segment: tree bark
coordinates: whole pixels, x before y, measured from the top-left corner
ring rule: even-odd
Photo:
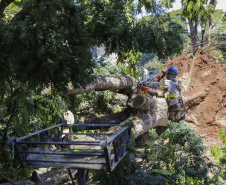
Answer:
[[[69,89],[68,94],[71,95],[81,94],[90,92],[93,90],[99,91],[110,90],[130,89],[137,83],[135,78],[128,76],[124,76],[122,77],[97,77],[92,83],[87,85],[85,88],[73,89],[72,85],[69,85]]]
[[[149,99],[147,102],[149,103],[143,106],[147,108],[139,109],[138,110],[135,106],[133,109],[135,113],[135,114],[132,115],[122,123],[128,122],[128,121],[132,122],[134,127],[132,128],[135,138],[136,138],[141,135],[149,131],[149,130],[158,126],[166,126],[166,124],[168,120],[167,113],[168,107],[164,98],[158,98],[154,97],[154,98],[149,97],[145,97]]]
[[[159,126],[165,126],[168,120],[167,115],[167,110],[168,108],[166,102],[164,98],[158,98],[144,97],[139,106],[133,106],[138,104],[136,101],[138,101],[137,98],[142,99],[141,96],[135,96],[137,97],[131,99],[128,104],[129,107],[124,111],[119,113],[109,115],[97,118],[86,119],[84,122],[85,124],[92,123],[96,123],[98,128],[98,123],[101,123],[124,124],[128,122],[133,123],[133,132],[136,138],[146,132],[152,128]],[[143,102],[147,102],[144,105]],[[148,99],[150,100],[145,100]],[[135,104],[134,101],[136,102]]]
[[[70,85],[68,92],[69,95],[74,95],[86,93],[90,92],[94,90],[98,91],[111,90],[120,90],[119,92],[124,94],[128,96],[127,104],[126,107],[127,107],[124,111],[117,113],[100,117],[85,118],[84,123],[85,124],[93,123],[96,124],[98,129],[98,124],[104,123],[117,124],[124,123],[131,120],[134,124],[134,128],[135,138],[146,132],[150,129],[157,126],[165,126],[168,120],[167,117],[167,106],[166,102],[164,98],[154,98],[150,96],[142,95],[137,95],[133,87],[137,85],[137,80],[132,77],[128,76],[124,76],[122,77],[99,77],[94,80],[91,84],[89,84],[84,88],[74,89]],[[50,89],[46,89],[42,94],[47,94]]]
[[[193,50],[193,55],[195,55],[198,49],[197,38],[197,34],[198,32],[197,25],[198,27],[197,23],[194,23],[189,21],[190,35],[191,42]]]
[[[207,53],[208,52],[208,48],[210,44],[211,35],[212,29],[212,21],[210,18],[206,23],[205,29],[203,30],[202,31],[202,45],[200,46],[205,47],[206,47],[204,51],[203,52],[203,53]],[[218,0],[211,0],[210,3],[212,6],[213,4],[214,11],[216,6],[217,1]]]
[[[167,122],[167,106],[166,102],[164,98],[157,98],[149,96],[136,94],[132,87],[136,85],[136,81],[133,77],[127,76],[122,77],[99,77],[95,79],[92,83],[88,85],[84,88],[77,89],[73,89],[71,86],[68,94],[73,95],[91,92],[93,90],[101,91],[106,90],[121,90],[122,93],[126,89],[126,93],[129,97],[132,93],[132,96],[128,98],[126,109],[124,111],[117,113],[100,117],[96,117],[88,118],[84,120],[84,124],[92,123],[96,123],[98,128],[98,124],[103,123],[121,124],[125,123],[129,121],[133,123],[134,127],[133,129],[135,137],[137,137],[148,131],[148,130],[157,126],[165,126]]]

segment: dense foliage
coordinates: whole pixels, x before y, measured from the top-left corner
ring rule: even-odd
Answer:
[[[134,14],[140,11],[138,7],[146,6],[151,12],[153,8],[152,2],[138,1],[139,6],[136,6],[133,2],[121,1],[64,0],[0,0],[0,67],[1,71],[0,82],[1,103],[0,108],[1,115],[0,120],[0,141],[2,149],[0,155],[1,162],[0,171],[8,173],[7,177],[14,177],[15,180],[21,177],[19,169],[16,174],[11,172],[15,171],[19,165],[14,160],[13,152],[7,147],[6,143],[8,137],[19,137],[34,131],[60,122],[67,107],[72,105],[67,97],[67,88],[69,81],[76,87],[89,83],[93,78],[95,62],[92,58],[92,47],[103,45],[107,54],[114,52],[118,54],[118,60],[123,63],[127,63],[135,69],[136,60],[140,55],[141,46],[137,44],[136,38],[143,37],[143,34],[151,35],[152,31],[157,36],[168,33],[167,27],[164,27],[164,32],[156,32],[154,28],[162,25],[148,25],[150,33],[142,33],[140,27],[135,25]],[[105,97],[106,103],[93,105],[94,109],[99,108],[107,112],[116,111],[120,109],[106,106],[99,107],[99,105],[107,105],[110,97],[107,93],[100,95],[100,99]],[[164,52],[159,52],[160,57],[166,56],[173,53],[164,48]],[[150,52],[158,43],[157,41],[154,46],[150,41],[145,39],[143,43],[149,43]],[[48,94],[42,92],[47,88],[51,89]],[[179,30],[177,29],[177,36],[181,42]],[[177,48],[181,48],[182,42]],[[133,69],[128,72],[134,72]]]
[[[210,35],[210,45],[208,50],[212,57],[213,57],[212,60],[221,63],[225,65],[226,64],[225,55],[226,47],[224,43],[225,42],[226,34],[225,28],[226,24],[226,15],[224,11],[222,10],[216,10],[212,13],[210,13],[211,23],[212,29],[209,31]],[[175,20],[175,22],[181,25],[186,31],[187,33],[186,32],[187,37],[185,37],[186,42],[189,42],[189,45],[193,47],[191,36],[191,32],[189,35],[189,30],[186,30],[189,28],[189,24],[190,24],[187,18],[183,13],[184,8],[170,12],[169,15],[170,17]],[[198,48],[202,47],[204,42],[203,34],[206,26],[207,24],[207,20],[208,19],[204,18],[202,19],[198,19],[196,25],[200,25],[201,29],[201,30],[196,29],[198,28],[193,28],[193,32],[194,31],[196,35],[192,35],[194,36],[197,43],[195,43],[195,47]],[[190,29],[192,28],[191,26]]]
[[[220,177],[225,183],[226,179],[226,129],[221,128],[218,134],[219,134],[223,142],[223,145],[221,147],[217,147],[215,146],[211,147],[211,152],[212,156],[214,156],[219,162],[221,169],[221,170],[219,174]]]
[[[147,69],[149,71],[159,71],[163,69],[165,62],[165,60],[163,60],[159,59],[157,55],[153,54],[144,53],[141,55],[141,59],[137,62],[137,65],[138,69]]]
[[[19,137],[40,129],[59,123],[63,117],[63,113],[69,108],[75,112],[83,111],[82,102],[86,102],[87,111],[93,110],[93,113],[110,113],[119,111],[121,107],[114,107],[109,104],[114,93],[110,92],[89,94],[75,98],[67,96],[67,88],[70,81],[74,87],[84,86],[93,80],[94,74],[105,75],[124,75],[129,73],[135,76],[140,74],[135,72],[136,64],[142,53],[155,53],[159,59],[179,54],[183,47],[184,38],[183,33],[184,27],[167,16],[162,16],[156,0],[150,1],[141,0],[135,1],[97,0],[0,0],[0,68],[1,72],[0,79],[0,143],[1,147],[0,156],[0,172],[14,180],[25,178],[29,174],[29,170],[21,169],[13,151],[7,146],[7,137]],[[100,61],[105,60],[93,57],[93,48],[97,46],[104,46],[106,54],[116,53],[118,57],[118,62],[127,65],[118,66]],[[135,19],[136,14],[141,12],[143,6],[152,15],[139,21]],[[168,0],[161,0],[159,4],[169,8]],[[100,100],[93,102],[94,97]],[[0,182],[4,181],[1,177]]]
[[[218,184],[218,178],[214,176],[209,175],[210,172],[215,173],[220,171],[205,155],[206,149],[201,142],[203,138],[195,136],[194,130],[182,122],[176,124],[172,122],[168,122],[168,129],[159,136],[153,128],[149,133],[150,139],[146,144],[145,150],[142,154],[134,150],[131,150],[129,155],[119,164],[113,172],[109,173],[99,171],[94,173],[93,179],[92,183],[103,184],[129,184],[127,185],[136,184],[148,184],[152,185],[157,184],[176,184],[176,183],[184,185],[197,184]]]

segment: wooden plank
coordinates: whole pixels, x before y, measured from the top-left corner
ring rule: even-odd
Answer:
[[[53,163],[40,163],[33,165],[29,165],[27,162],[27,165],[24,161],[25,164],[24,165],[25,168],[50,168],[48,167],[65,169],[70,168],[82,169],[99,170],[106,170],[106,164],[76,164],[68,163],[54,164],[53,166]]]
[[[84,127],[88,126],[93,127],[91,126],[95,127],[97,126],[100,127],[106,127],[117,126],[121,127],[125,125],[117,124],[67,124],[67,126],[75,126]]]
[[[86,183],[86,179],[85,170],[83,169],[78,169],[78,180],[77,178],[78,185],[85,185]]]
[[[63,157],[62,160],[56,159],[58,160],[54,159],[56,160],[46,160],[42,159],[44,160],[36,159],[38,160],[34,159],[33,160],[29,159],[22,159],[22,161],[30,163],[30,164],[35,163],[51,163],[56,164],[61,163],[65,164],[66,163],[81,164],[106,164],[106,161],[104,157],[103,158],[87,160],[79,159],[73,159],[66,161],[68,160],[63,160]]]
[[[115,140],[113,140],[113,150],[114,148],[115,158],[117,162],[119,158],[118,158],[117,145]]]
[[[17,143],[18,142],[22,140],[30,137],[43,132],[49,130],[53,128],[59,127],[65,125],[65,123],[60,123],[62,124],[55,125],[51,127],[45,128],[47,129],[43,129],[41,130],[30,134],[16,139]]]
[[[35,145],[39,144],[42,145],[40,144],[45,145],[49,144],[58,145],[100,145],[100,141],[70,141],[54,142],[50,141],[50,142],[41,141],[37,142],[29,141],[20,141],[16,144],[37,144]]]
[[[19,153],[35,154],[42,154],[57,155],[68,155],[83,156],[104,156],[104,152],[94,152],[96,151],[88,152],[54,152],[56,151],[50,152],[45,152],[39,151],[41,152],[33,151],[28,151],[18,150]]]
[[[70,135],[108,135],[106,136],[111,135],[115,134],[113,133],[63,133],[61,134]]]
[[[16,155],[19,160],[19,162],[24,169],[24,163],[23,163],[21,154],[18,152],[19,148],[16,141],[15,142],[15,146],[14,147]]]
[[[127,131],[123,132],[123,137],[122,135],[123,139],[122,137],[123,141],[123,144],[122,149],[123,155],[125,153],[127,144],[126,140],[127,138],[127,132],[125,132]]]

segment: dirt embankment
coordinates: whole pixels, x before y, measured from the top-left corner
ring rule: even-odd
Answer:
[[[188,110],[186,117],[186,121],[193,126],[197,128],[197,135],[202,135],[206,137],[205,141],[207,146],[215,146],[221,144],[221,140],[218,134],[219,128],[226,128],[226,67],[212,60],[210,55],[197,53],[193,58],[186,58],[182,56],[176,58],[172,60],[168,60],[163,70],[166,71],[168,67],[173,66],[177,67],[179,72],[177,79],[182,82],[182,88],[183,98],[185,102],[186,107]]]

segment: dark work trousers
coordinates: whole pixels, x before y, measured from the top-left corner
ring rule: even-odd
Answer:
[[[185,120],[185,116],[186,110],[184,104],[180,103],[178,103],[174,105],[169,107],[168,110],[168,120],[172,120],[170,121],[175,122],[177,123],[181,121],[184,121]]]

